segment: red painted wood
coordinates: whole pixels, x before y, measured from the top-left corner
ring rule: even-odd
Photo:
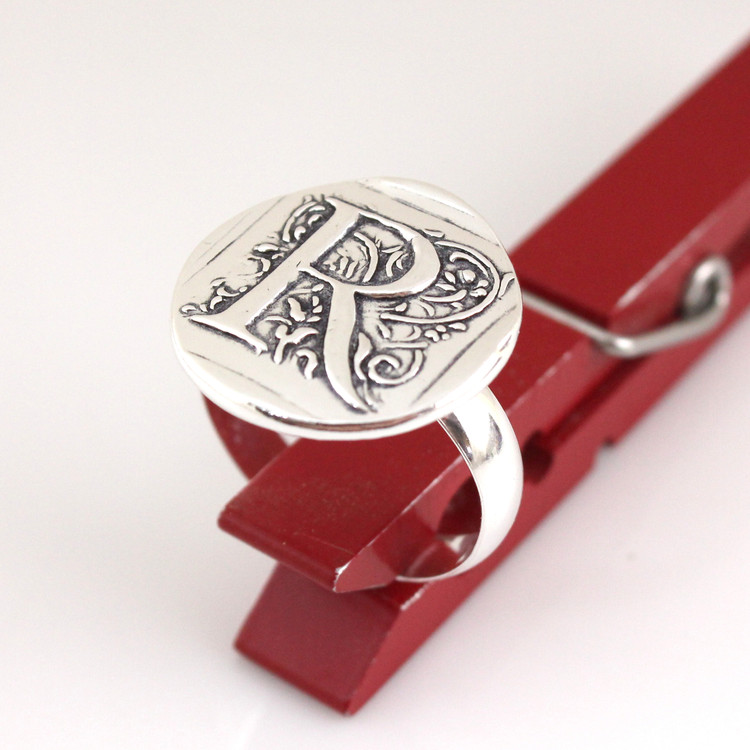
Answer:
[[[509,537],[484,565],[456,579],[422,586],[388,583],[419,556],[445,557],[452,554],[434,540],[439,523],[471,528],[471,487],[461,489],[469,472],[437,425],[393,439],[357,443],[301,441],[281,451],[276,438],[210,407],[221,436],[252,481],[227,507],[220,519],[221,527],[282,561],[240,633],[238,649],[339,710],[354,712],[586,473],[601,445],[618,440],[721,331],[692,344],[633,362],[616,361],[600,353],[582,336],[527,310],[516,352],[492,387],[507,412],[524,448],[526,483],[519,517]],[[750,299],[750,99],[740,93],[750,90],[750,45],[522,243],[512,257],[522,285],[622,331],[635,331],[673,317],[688,270],[710,251],[729,256],[737,277],[731,316],[737,316]]]
[[[214,426],[221,437],[229,453],[247,477],[251,478],[287,447],[284,441],[275,433],[241,421],[227,413],[207,399],[204,399]]]
[[[618,330],[643,330],[664,314],[674,302],[674,288],[687,269],[689,261],[660,264],[667,252],[677,252],[690,231],[711,220],[713,212],[747,180],[750,149],[748,126],[750,119],[750,91],[746,71],[750,63],[750,47],[745,47],[717,74],[650,131],[539,228],[517,250],[512,259],[527,289],[551,298],[593,320]],[[639,289],[643,279],[648,278],[648,290]]]

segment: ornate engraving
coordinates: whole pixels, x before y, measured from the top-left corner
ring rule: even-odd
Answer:
[[[270,240],[254,245],[231,275],[213,280],[203,302],[191,302],[181,306],[180,315],[250,348],[256,356],[269,357],[279,367],[295,367],[305,379],[324,378],[334,393],[352,410],[360,412],[377,411],[383,389],[398,387],[418,376],[431,349],[459,334],[466,334],[470,322],[506,292],[515,279],[512,272],[501,273],[491,261],[475,249],[449,240],[442,231],[420,230],[334,196],[307,196]]]

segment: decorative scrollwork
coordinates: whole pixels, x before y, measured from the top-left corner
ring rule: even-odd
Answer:
[[[417,376],[425,364],[429,348],[467,331],[469,321],[487,309],[514,281],[513,273],[501,274],[492,262],[474,249],[446,239],[440,231],[419,231],[337,198],[307,196],[269,241],[254,245],[233,276],[214,280],[205,302],[189,302],[180,308],[182,315],[249,343],[258,355],[268,354],[277,366],[293,361],[305,379],[327,377],[330,385],[352,409],[375,409],[381,390],[401,386]],[[227,312],[243,298],[250,300],[261,281],[269,289],[275,289],[237,320]],[[332,327],[340,327],[345,319],[350,339],[334,352],[325,343]],[[340,228],[316,235],[336,214]],[[293,256],[297,262],[282,273],[282,266]],[[272,277],[280,280],[275,288],[263,281]]]

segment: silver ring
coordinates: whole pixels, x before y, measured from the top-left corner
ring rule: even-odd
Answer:
[[[398,578],[409,581],[437,580],[467,571],[489,556],[505,537],[515,518],[522,490],[521,455],[513,429],[488,385],[509,360],[521,323],[521,294],[509,257],[488,224],[463,202],[442,190],[421,183],[391,179],[371,179],[318,187],[286,195],[256,206],[225,223],[196,248],[180,274],[172,307],[173,336],[179,359],[205,396],[237,418],[284,433],[316,439],[364,439],[400,434],[439,420],[466,461],[479,491],[481,523],[470,550],[449,570],[422,575],[417,567]]]

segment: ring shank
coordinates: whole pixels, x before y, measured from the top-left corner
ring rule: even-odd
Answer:
[[[502,542],[514,522],[520,503],[523,486],[523,468],[519,445],[512,427],[503,409],[488,387],[478,394],[456,407],[452,413],[439,420],[466,462],[477,487],[481,513],[481,522],[473,547],[452,569],[435,575],[409,575],[397,576],[399,581],[423,583],[448,578],[465,572],[485,560]]]

